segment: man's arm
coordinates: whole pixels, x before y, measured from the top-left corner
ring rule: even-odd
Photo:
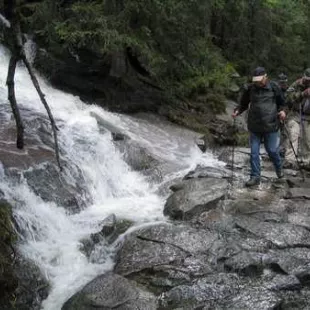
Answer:
[[[274,84],[275,98],[278,112],[282,111],[286,111],[287,107],[286,106],[285,98],[283,93],[279,86],[276,84]]]
[[[244,90],[241,97],[239,104],[235,110],[235,112],[238,111],[238,115],[242,114],[246,109],[247,111],[250,101],[250,87],[248,84]]]
[[[286,98],[287,100],[290,104],[292,106],[297,103],[298,104],[300,103],[303,97],[300,85],[301,84],[301,80],[297,80],[292,84],[290,86],[287,90],[286,93]]]

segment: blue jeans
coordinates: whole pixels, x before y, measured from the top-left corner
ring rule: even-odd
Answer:
[[[281,163],[282,165],[280,154],[280,135],[279,130],[275,132],[265,133],[254,133],[250,132],[250,137],[251,155],[250,159],[251,167],[251,177],[260,177],[261,173],[260,160],[260,145],[263,138],[265,148],[275,168],[276,172],[281,170]]]

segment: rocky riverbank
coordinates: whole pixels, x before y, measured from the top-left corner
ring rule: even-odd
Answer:
[[[307,309],[310,292],[308,288],[310,275],[309,259],[310,255],[310,210],[309,189],[310,183],[307,178],[304,182],[295,171],[285,171],[287,179],[278,181],[264,153],[264,170],[263,183],[255,189],[243,189],[244,174],[247,169],[248,149],[238,149],[235,154],[236,162],[235,176],[232,188],[230,180],[231,172],[228,168],[218,169],[211,167],[198,168],[186,176],[183,181],[171,187],[172,192],[166,203],[164,211],[169,218],[168,222],[144,227],[126,235],[121,244],[117,257],[117,262],[113,272],[100,276],[87,285],[64,305],[63,309],[134,309],[138,308],[153,309]],[[229,152],[224,151],[220,157],[229,161]]]

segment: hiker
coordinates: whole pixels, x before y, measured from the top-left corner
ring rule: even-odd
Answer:
[[[283,93],[284,95],[289,86],[288,85],[288,79],[286,74],[282,73],[281,72],[278,76],[278,77],[277,81],[279,86]]]
[[[261,67],[257,67],[254,71],[252,77],[252,82],[244,92],[241,98],[239,106],[235,110],[231,117],[235,117],[241,114],[248,109],[248,129],[250,133],[250,137],[251,157],[250,156],[251,169],[250,178],[245,185],[249,187],[260,184],[261,169],[260,162],[260,146],[263,138],[265,148],[274,166],[278,178],[283,178],[283,174],[281,164],[281,158],[279,152],[280,135],[279,134],[279,126],[280,120],[284,120],[287,114],[284,112],[285,104],[283,94],[276,82],[270,81],[268,78],[265,68]]]
[[[283,160],[284,160],[287,149],[291,148],[290,147],[290,143],[289,142],[287,133],[284,127],[284,124],[281,124],[280,127],[280,155],[282,159]],[[288,79],[286,74],[282,73],[281,72],[278,76],[277,81],[278,84],[283,93],[284,97],[289,86],[288,85]]]
[[[292,147],[285,146],[287,150],[285,157],[284,168],[294,168],[297,164],[293,149],[297,152],[302,165],[306,169],[310,169],[310,67],[304,71],[303,77],[295,81],[288,89],[286,95],[289,109],[288,118],[286,125],[289,140],[288,143],[292,143]]]

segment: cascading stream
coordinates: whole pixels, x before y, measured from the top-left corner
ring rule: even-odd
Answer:
[[[45,202],[30,189],[20,170],[21,180],[18,184],[5,174],[5,168],[0,168],[0,189],[5,193],[5,198],[12,202],[14,215],[22,232],[20,250],[23,255],[36,263],[47,278],[51,286],[50,294],[41,307],[46,310],[58,310],[69,297],[97,275],[113,268],[112,248],[104,249],[104,256],[97,262],[90,262],[80,250],[80,240],[101,229],[100,224],[105,217],[113,213],[120,219],[128,219],[134,221],[137,225],[165,220],[162,213],[165,198],[156,193],[160,184],[149,183],[146,177],[130,168],[123,159],[123,155],[115,146],[108,130],[103,131],[98,124],[98,119],[119,129],[144,148],[153,156],[165,163],[175,163],[175,168],[163,175],[164,181],[184,173],[198,164],[205,165],[221,165],[209,154],[202,154],[195,144],[193,133],[170,126],[132,117],[110,113],[94,105],[90,106],[85,104],[77,97],[54,89],[43,80],[39,78],[40,84],[53,113],[59,128],[59,139],[63,159],[66,163],[65,176],[71,184],[76,177],[76,166],[79,168],[86,186],[85,190],[91,198],[91,202],[87,201],[87,207],[78,213],[70,214],[63,206]],[[32,85],[28,74],[24,68],[19,66],[16,72],[15,84],[17,101],[22,109],[30,110],[34,116],[41,113],[45,115],[45,111]],[[9,55],[5,48],[0,47],[0,107],[8,106],[6,82]],[[11,119],[10,110],[6,109],[7,122]]]

